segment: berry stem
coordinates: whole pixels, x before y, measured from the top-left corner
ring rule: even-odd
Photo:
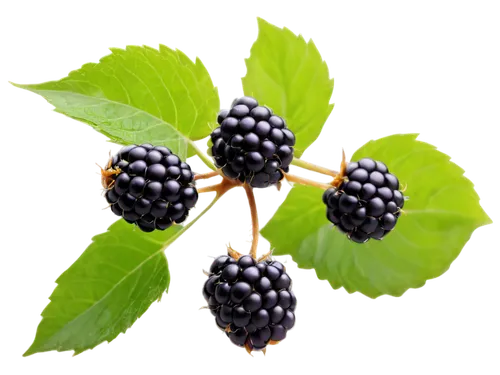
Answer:
[[[190,140],[188,141],[189,145],[200,158],[211,170],[215,171],[217,169],[207,155],[200,150],[193,140]]]
[[[251,247],[250,254],[252,258],[257,259],[257,250],[259,235],[259,229],[258,216],[256,204],[254,195],[253,190],[249,185],[245,184],[244,187],[248,200],[250,208],[252,223],[252,243]]]
[[[220,174],[218,170],[216,170],[214,171],[202,174],[197,174],[194,176],[194,180],[207,179],[217,176],[220,176]]]
[[[328,175],[333,177],[337,176],[339,172],[325,168],[303,160],[294,157],[291,164],[295,165],[302,168],[322,174]]]
[[[307,186],[311,186],[319,188],[325,190],[332,187],[332,185],[331,184],[323,183],[308,179],[294,175],[291,174],[285,173],[285,177],[289,182],[296,183]]]
[[[218,184],[212,185],[197,189],[197,190],[199,194],[203,193],[212,192],[217,192],[217,194],[221,195],[223,194],[232,188],[236,187],[237,186],[242,186],[242,183],[236,180],[230,180],[226,178],[222,178],[224,179]]]

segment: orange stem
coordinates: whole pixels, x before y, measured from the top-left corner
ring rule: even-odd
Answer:
[[[317,187],[321,189],[325,190],[332,187],[332,185],[324,183],[319,182],[301,177],[298,176],[285,173],[285,177],[289,182],[301,184],[301,185]]]
[[[201,174],[197,174],[194,176],[194,180],[207,179],[217,176],[221,175],[220,174],[218,170],[214,171],[212,171],[207,173]]]
[[[222,178],[224,179],[218,184],[208,186],[200,188],[197,189],[198,193],[217,192],[218,196],[223,194],[229,190],[237,186],[242,186],[241,182],[233,180],[230,180],[226,178]]]
[[[255,260],[257,257],[257,250],[259,235],[259,227],[257,209],[254,195],[253,190],[249,185],[245,184],[244,187],[248,200],[250,208],[252,223],[252,242],[250,254]]]

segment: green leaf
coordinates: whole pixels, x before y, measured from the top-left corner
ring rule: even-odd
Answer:
[[[110,342],[121,332],[125,332],[148,308],[154,300],[159,300],[164,291],[168,289],[170,278],[167,261],[163,251],[164,246],[174,240],[180,233],[182,226],[175,226],[164,232],[145,233],[121,219],[109,227],[108,231],[93,238],[93,242],[73,265],[56,280],[58,285],[51,296],[49,305],[44,309],[34,342],[24,355],[53,350],[62,351],[73,350],[78,354],[97,345],[106,340]]]
[[[364,244],[358,244],[350,241],[326,220],[326,208],[322,201],[322,191],[316,188],[299,186],[293,188],[286,200],[268,224],[262,229],[262,233],[271,243],[277,255],[290,254],[301,268],[314,268],[319,279],[328,280],[334,289],[343,287],[350,293],[357,291],[374,298],[384,294],[400,297],[407,289],[422,287],[426,280],[437,277],[446,271],[468,240],[475,229],[492,222],[479,204],[479,198],[469,180],[463,176],[463,170],[450,161],[448,156],[436,150],[434,146],[416,140],[417,134],[391,136],[367,143],[354,154],[352,160],[368,157],[385,162],[391,172],[398,176],[403,186],[407,186],[405,194],[408,198],[396,228],[381,241],[371,240]]]
[[[101,59],[99,63],[89,63],[60,80],[40,84],[15,86],[32,91],[42,96],[55,106],[56,111],[86,123],[107,136],[114,142],[121,144],[130,144],[151,143],[169,147],[182,158],[186,158],[188,140],[198,140],[207,137],[213,128],[219,106],[218,92],[202,62],[198,58],[194,63],[179,50],[172,50],[162,45],[158,50],[148,47],[129,46],[124,49],[110,49],[113,53]]]
[[[56,288],[50,298],[51,301],[41,314],[43,318],[38,328],[34,342],[24,355],[53,350],[61,351],[74,350],[75,355],[92,348],[104,341],[111,342],[120,332],[124,332],[148,309],[152,302],[160,299],[164,291],[168,289],[170,278],[167,261],[164,250],[193,225],[216,204],[220,197],[218,194],[206,208],[185,226],[177,225],[165,231],[143,232],[121,219],[109,227],[107,232],[94,237],[91,244],[74,264],[59,277]]]
[[[317,138],[333,107],[329,102],[333,91],[333,79],[330,79],[327,65],[322,59],[312,40],[306,42],[301,35],[297,36],[286,28],[281,29],[259,18],[258,19],[259,34],[251,49],[251,56],[246,60],[247,74],[242,80],[245,95],[255,96],[260,103],[271,108],[279,115],[285,118],[290,129],[295,133],[297,140],[295,148],[295,156],[300,157],[305,150]]]

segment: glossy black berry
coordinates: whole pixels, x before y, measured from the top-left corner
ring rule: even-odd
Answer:
[[[289,165],[293,159],[295,140],[295,134],[287,127],[283,118],[273,114],[269,107],[259,106],[256,99],[247,96],[235,99],[230,110],[223,110],[218,114],[217,121],[221,125],[212,132],[209,143],[211,153],[218,168],[220,168],[226,177],[244,182],[256,188],[264,188],[278,183],[283,177],[283,172],[287,172]]]
[[[110,158],[106,169],[102,173],[102,183],[106,191],[105,197],[113,213],[124,218],[127,222],[135,224],[143,231],[150,232],[156,229],[165,230],[175,223],[179,223],[185,220],[190,209],[195,206],[198,199],[198,194],[193,182],[194,176],[189,165],[183,162],[166,147],[144,144],[140,146],[132,145],[124,147]]]
[[[342,232],[351,240],[358,243],[363,243],[371,239],[381,240],[386,235],[395,228],[402,209],[404,205],[404,197],[401,191],[398,178],[389,172],[388,167],[383,163],[369,158],[365,158],[355,162],[349,163],[346,169],[347,179],[337,188],[329,188],[323,195],[323,201],[327,207],[327,218]]]
[[[237,261],[229,256],[223,255],[216,258],[210,267],[210,273],[203,287],[202,293],[210,310],[215,317],[216,325],[225,332],[231,342],[238,346],[244,346],[249,350],[262,350],[270,343],[275,343],[284,339],[295,323],[296,298],[291,289],[291,280],[281,262],[266,260],[258,263],[248,255],[240,257]]]

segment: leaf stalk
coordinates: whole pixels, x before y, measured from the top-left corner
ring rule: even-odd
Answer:
[[[193,140],[189,140],[188,142],[189,144],[193,149],[196,154],[204,163],[209,168],[214,171],[216,171],[216,168],[210,159],[204,152],[200,150]]]
[[[257,259],[257,251],[259,235],[259,226],[257,208],[253,191],[252,187],[245,183],[244,187],[247,197],[249,204],[251,214],[252,224],[252,243],[251,247],[250,254],[252,258]]]
[[[219,171],[217,170],[210,172],[201,174],[197,174],[194,176],[194,180],[207,179],[217,176],[219,176],[221,175]]]
[[[308,170],[316,172],[322,174],[334,177],[335,177],[340,173],[337,171],[331,170],[327,168],[308,162],[301,159],[297,158],[294,157],[291,164],[302,168]]]
[[[324,183],[308,179],[298,176],[287,173],[284,173],[285,177],[289,182],[296,183],[307,186],[311,186],[319,188],[325,190],[332,187],[332,185],[327,183]]]
[[[214,192],[214,191],[221,195],[233,188],[238,186],[242,186],[243,185],[240,181],[236,180],[231,180],[227,178],[223,177],[223,180],[218,184],[208,186],[197,189],[198,193],[201,194],[201,193]]]

